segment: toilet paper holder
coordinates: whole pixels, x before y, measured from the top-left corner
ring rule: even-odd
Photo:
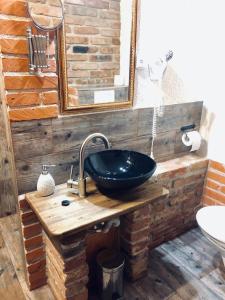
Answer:
[[[188,140],[189,140],[188,135],[187,137],[187,132],[191,130],[195,129],[196,125],[195,124],[191,124],[191,125],[182,126],[180,129],[185,135],[185,139]]]

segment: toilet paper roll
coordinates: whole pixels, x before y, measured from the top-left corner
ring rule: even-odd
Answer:
[[[192,132],[188,132],[184,134],[183,133],[182,140],[183,144],[188,147],[192,146],[191,150],[189,151],[196,151],[200,149],[201,143],[201,138],[202,140],[200,133],[196,131],[190,131]]]

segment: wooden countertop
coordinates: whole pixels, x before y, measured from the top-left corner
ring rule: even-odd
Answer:
[[[109,220],[111,219],[135,210],[151,202],[151,201],[160,197],[168,195],[169,191],[158,184],[154,184],[149,181],[144,184],[132,190],[122,193],[115,192],[106,196],[100,193],[93,183],[88,183],[88,195],[86,198],[82,199],[71,193],[71,190],[67,188],[66,184],[57,186],[54,194],[47,197],[39,197],[38,192],[34,192],[26,194],[26,199],[42,224],[45,230],[51,235],[58,236],[71,232],[80,231],[89,228],[98,223]],[[71,201],[70,205],[65,207],[61,205],[62,200],[69,200]]]

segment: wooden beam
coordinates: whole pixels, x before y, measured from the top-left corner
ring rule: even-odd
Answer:
[[[2,65],[1,48],[0,51],[0,217],[15,213],[16,212],[18,192],[17,193],[16,173],[15,169],[14,156],[12,144],[10,122],[9,124],[6,102],[5,89],[3,72]]]

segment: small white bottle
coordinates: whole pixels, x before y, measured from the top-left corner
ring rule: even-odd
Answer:
[[[42,172],[40,176],[39,177],[37,184],[37,190],[39,195],[43,197],[49,196],[53,194],[55,190],[55,182],[52,176],[48,171],[48,170],[50,167],[54,167],[56,165],[43,165],[42,168]]]

